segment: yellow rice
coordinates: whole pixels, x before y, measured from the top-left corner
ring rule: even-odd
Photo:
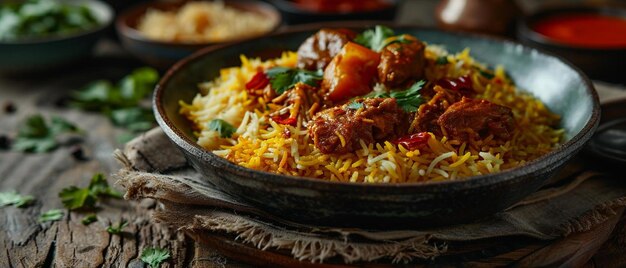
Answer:
[[[518,166],[547,153],[554,149],[562,139],[563,130],[554,128],[559,124],[559,117],[551,112],[538,100],[526,93],[518,91],[500,66],[496,68],[494,78],[488,79],[473,70],[471,77],[477,94],[476,98],[485,99],[511,108],[516,120],[516,130],[511,140],[500,145],[490,136],[480,141],[468,143],[436,136],[432,134],[425,147],[411,151],[388,142],[373,144],[360,143],[362,148],[353,153],[341,154],[322,154],[314,145],[300,118],[297,126],[281,125],[268,119],[268,115],[280,108],[273,104],[264,102],[262,98],[254,100],[246,92],[245,85],[258,70],[276,66],[295,67],[297,55],[293,52],[285,52],[280,58],[265,61],[241,57],[242,66],[222,69],[219,77],[214,80],[200,85],[201,91],[207,94],[199,94],[188,104],[181,101],[180,112],[192,121],[197,129],[198,143],[215,154],[244,167],[283,174],[316,178],[334,181],[375,183],[398,183],[449,180],[457,180],[477,175],[497,172]],[[452,56],[437,46],[428,45],[425,56],[429,62],[425,78],[431,82],[444,77],[457,77],[467,74],[472,70],[486,68],[469,57],[469,49]],[[216,118],[224,120],[238,128],[232,138],[220,138],[217,132],[207,129],[207,122]],[[446,55],[450,64],[444,65],[433,64],[437,58]],[[284,136],[287,128],[290,137]]]

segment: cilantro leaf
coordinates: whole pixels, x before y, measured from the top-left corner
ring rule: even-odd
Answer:
[[[87,214],[81,221],[81,223],[84,225],[88,225],[96,221],[97,221],[97,216],[94,214]]]
[[[56,221],[60,220],[63,217],[64,213],[62,210],[58,209],[52,209],[48,211],[41,214],[39,218],[39,222],[42,223],[52,221]]]
[[[236,129],[231,125],[227,122],[221,119],[212,119],[208,124],[208,129],[215,131],[219,133],[221,138],[230,138],[236,131]]]
[[[120,126],[133,131],[145,131],[151,129],[155,121],[151,110],[146,108],[140,107],[131,107],[129,108],[122,108],[111,111],[110,116],[111,120],[116,126]]]
[[[166,249],[150,247],[149,248],[145,248],[142,252],[141,256],[141,260],[145,263],[149,264],[151,268],[152,267],[155,268],[160,267],[161,263],[170,258],[170,254]]]
[[[380,25],[376,25],[374,29],[369,29],[360,34],[355,38],[355,42],[359,44],[369,48],[379,53],[387,44],[385,40],[395,35],[394,31],[387,27]]]
[[[53,117],[49,125],[41,114],[37,114],[28,117],[25,121],[19,128],[17,137],[12,148],[17,151],[41,153],[50,151],[58,147],[58,143],[55,137],[61,134],[71,132],[80,132],[80,129],[73,124],[59,117]]]
[[[75,186],[71,186],[63,189],[59,194],[59,196],[65,208],[72,210],[83,208],[93,208],[98,200],[99,197],[106,197],[121,198],[122,194],[110,187],[102,174],[96,173],[92,178],[88,187],[86,188],[79,188]]]
[[[34,201],[34,197],[30,195],[21,195],[17,193],[17,192],[13,190],[14,191],[4,192],[0,192],[0,207],[1,207],[9,205],[14,205],[15,207],[22,208],[27,206],[33,203]]]
[[[425,83],[426,82],[422,80],[417,82],[407,89],[403,91],[392,91],[391,93],[385,92],[372,92],[364,96],[364,98],[395,98],[397,102],[398,106],[406,112],[415,112],[424,101],[419,92]]]
[[[364,107],[363,103],[354,101],[351,102],[345,107],[349,109],[357,110]]]
[[[484,77],[488,79],[493,79],[495,76],[496,75],[492,72],[488,70],[485,70],[479,69],[479,73]]]
[[[438,65],[444,65],[449,63],[447,56],[440,56],[440,58],[439,56],[435,62]]]
[[[122,233],[122,229],[127,226],[128,226],[128,222],[126,220],[122,220],[116,225],[112,225],[108,226],[106,230],[111,234],[118,234]]]
[[[278,95],[282,94],[286,91],[294,86],[298,83],[303,83],[312,86],[317,86],[322,79],[323,71],[319,70],[315,72],[300,69],[281,67],[275,67],[267,70],[265,73],[268,77],[270,81],[271,87]]]

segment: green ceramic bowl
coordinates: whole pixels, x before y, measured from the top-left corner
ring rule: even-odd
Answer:
[[[197,145],[189,122],[179,114],[179,100],[190,102],[198,92],[197,83],[216,78],[221,68],[240,65],[239,54],[266,59],[278,56],[282,50],[296,50],[305,39],[322,27],[349,27],[359,31],[370,25],[362,23],[342,23],[299,27],[285,32],[245,42],[206,49],[174,65],[166,74],[156,88],[153,105],[158,123],[170,139],[183,151],[191,165],[218,188],[245,202],[285,219],[300,222],[335,226],[374,227],[387,228],[442,225],[466,222],[487,216],[510,206],[536,190],[570,160],[592,136],[599,120],[599,103],[597,94],[587,77],[570,64],[556,57],[514,42],[472,35],[414,27],[394,27],[396,32],[412,34],[429,43],[443,45],[452,53],[468,48],[476,59],[491,66],[501,64],[506,68],[520,89],[529,91],[542,101],[554,112],[562,116],[561,127],[565,129],[566,141],[555,150],[522,166],[497,173],[472,177],[467,180],[400,184],[371,184],[334,182],[316,179],[280,175],[243,168],[219,157]]]
[[[105,2],[97,0],[63,0],[60,2],[75,5],[84,5],[89,8],[94,16],[98,20],[99,25],[84,31],[80,31],[66,35],[53,35],[39,39],[35,39],[8,41],[0,41],[0,73],[5,74],[17,74],[34,71],[43,71],[84,58],[90,55],[95,44],[112,22],[114,15],[112,8]]]

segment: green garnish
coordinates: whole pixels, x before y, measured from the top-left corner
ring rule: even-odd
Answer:
[[[0,207],[6,206],[9,205],[13,205],[16,207],[21,208],[26,207],[34,202],[34,197],[30,195],[21,195],[17,193],[17,192],[13,190],[14,191],[4,192],[0,192]]]
[[[264,72],[268,77],[270,81],[271,87],[278,95],[280,95],[300,82],[306,84],[310,86],[317,86],[322,79],[323,73],[321,70],[316,71],[316,72],[300,69],[281,67],[274,67]]]
[[[149,264],[151,268],[152,267],[155,268],[160,267],[161,264],[170,257],[170,254],[166,249],[150,247],[149,248],[145,248],[142,252],[141,256],[141,260],[145,263]]]
[[[82,218],[81,222],[83,225],[88,225],[96,221],[97,221],[97,216],[94,214],[89,214]]]
[[[486,70],[479,69],[479,73],[484,77],[488,79],[493,79],[495,76],[496,75],[491,72]]]
[[[215,131],[219,133],[221,138],[231,138],[232,136],[236,131],[236,130],[232,125],[225,121],[221,119],[212,119],[208,124],[208,129]]]
[[[39,218],[39,222],[42,223],[52,221],[56,221],[60,220],[63,217],[64,213],[62,210],[58,209],[52,209],[48,211],[41,214]]]
[[[116,225],[112,225],[108,226],[106,230],[111,234],[118,234],[122,233],[122,229],[128,226],[128,222],[126,220],[122,220]]]
[[[158,72],[151,68],[145,67],[143,68],[135,69],[132,73],[124,77],[115,85],[109,81],[101,80],[93,82],[82,89],[73,93],[73,105],[79,108],[87,110],[100,112],[108,116],[114,125],[127,129],[133,132],[139,132],[147,130],[153,127],[155,120],[151,109],[140,105],[140,102],[146,97],[151,94],[152,90],[159,78]]]
[[[378,25],[373,29],[369,29],[358,35],[354,40],[357,43],[378,52],[382,51],[383,48],[391,44],[399,42],[402,43],[408,43],[411,41],[406,39],[404,35],[396,36],[393,30],[384,26]]]
[[[59,196],[65,208],[72,210],[82,208],[93,208],[95,205],[99,197],[106,197],[121,198],[122,194],[110,187],[102,174],[98,173],[93,176],[88,187],[86,188],[79,188],[75,186],[71,186],[63,189],[59,194]]]
[[[349,103],[346,107],[349,109],[357,110],[364,107],[363,103],[354,101],[353,101]]]
[[[438,65],[444,65],[449,63],[447,56],[441,56],[440,58],[439,56],[435,62]]]
[[[363,97],[368,98],[395,98],[397,102],[398,106],[406,112],[415,112],[424,101],[419,92],[422,88],[425,83],[426,82],[422,80],[417,82],[407,89],[403,91],[381,92],[373,92]]]
[[[45,0],[29,0],[19,3],[4,2],[0,6],[0,40],[12,41],[27,38],[34,38],[55,35],[64,35],[86,29],[93,28],[98,25],[98,21],[87,7],[82,5],[72,5],[57,1]]]
[[[39,114],[28,117],[24,123],[20,126],[18,134],[12,149],[19,151],[41,153],[50,151],[58,147],[57,136],[64,133],[79,132],[81,131],[73,124],[59,117],[53,117],[48,125],[45,119]]]

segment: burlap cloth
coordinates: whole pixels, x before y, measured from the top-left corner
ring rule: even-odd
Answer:
[[[526,236],[546,240],[564,237],[572,233],[586,231],[603,222],[626,206],[626,186],[621,179],[584,170],[580,163],[570,165],[558,176],[537,192],[505,211],[475,222],[461,225],[415,230],[369,230],[302,225],[266,217],[264,213],[215,188],[188,166],[182,153],[171,143],[160,129],[153,129],[128,143],[123,151],[116,151],[115,156],[124,165],[118,174],[118,184],[126,188],[126,199],[153,198],[163,205],[152,215],[155,220],[169,225],[179,230],[197,233],[210,233],[231,234],[241,243],[247,243],[264,250],[277,249],[286,250],[296,259],[313,262],[322,262],[331,258],[348,263],[383,259],[393,262],[408,262],[415,259],[434,259],[447,250],[447,241],[470,241],[488,238],[515,236]]]

